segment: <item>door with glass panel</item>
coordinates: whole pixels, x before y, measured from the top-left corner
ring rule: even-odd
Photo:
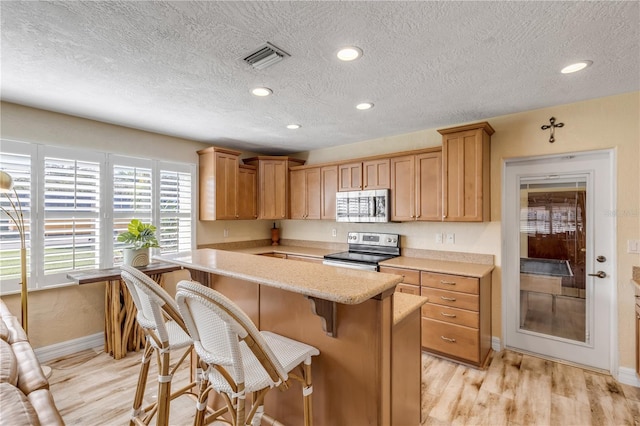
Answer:
[[[505,166],[503,220],[504,250],[504,280],[505,342],[507,346],[606,370],[610,369],[611,317],[615,263],[613,259],[614,219],[610,151],[584,154],[508,161]]]

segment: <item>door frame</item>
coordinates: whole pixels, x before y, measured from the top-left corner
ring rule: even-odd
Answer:
[[[616,149],[607,149],[605,150],[597,150],[555,154],[508,158],[502,160],[501,201],[501,263],[502,269],[501,300],[502,304],[501,309],[502,318],[501,331],[502,337],[501,350],[509,345],[507,333],[507,308],[508,302],[507,297],[508,278],[512,272],[513,265],[508,265],[506,260],[508,249],[506,236],[510,230],[506,228],[509,224],[506,201],[507,189],[505,178],[507,174],[507,167],[513,164],[544,160],[559,160],[568,156],[579,159],[595,155],[604,155],[609,164],[610,179],[613,187],[610,196],[611,205],[606,207],[614,216],[617,203],[617,172]],[[609,346],[609,373],[617,377],[619,362],[618,329],[617,273],[617,220],[613,220],[611,240],[612,250],[610,262],[612,266],[610,275],[611,279],[610,294],[610,322],[611,326]],[[593,271],[585,271],[588,273]]]

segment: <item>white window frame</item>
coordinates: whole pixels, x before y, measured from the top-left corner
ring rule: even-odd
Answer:
[[[33,290],[73,285],[66,277],[59,277],[64,273],[44,275],[44,214],[42,210],[44,205],[44,157],[57,157],[72,160],[100,162],[100,268],[113,267],[114,240],[113,223],[114,218],[113,199],[113,164],[137,167],[151,168],[152,177],[152,223],[160,229],[160,169],[191,174],[191,250],[196,247],[195,232],[196,228],[197,188],[197,165],[193,163],[175,162],[159,159],[139,158],[118,154],[85,149],[58,147],[29,142],[0,139],[0,151],[13,154],[28,155],[31,159],[30,175],[31,179],[30,194],[32,210],[24,217],[31,231],[27,246],[29,250],[28,263],[28,289]],[[0,280],[0,295],[20,293],[19,278]]]

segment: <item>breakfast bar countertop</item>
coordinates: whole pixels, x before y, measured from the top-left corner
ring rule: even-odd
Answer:
[[[155,256],[157,260],[175,264],[188,268],[243,280],[333,302],[352,305],[359,304],[377,295],[393,289],[402,280],[402,276],[334,267],[318,264],[288,261],[282,259],[237,252],[211,249],[198,249],[198,250]]]

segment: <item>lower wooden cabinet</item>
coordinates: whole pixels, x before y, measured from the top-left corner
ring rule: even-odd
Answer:
[[[427,272],[421,272],[421,295],[428,297],[429,302],[422,306],[422,345],[425,350],[478,366],[483,366],[491,349],[491,274],[478,278]]]
[[[420,271],[408,269],[394,267],[390,267],[380,266],[378,271],[382,273],[387,273],[399,275],[403,275],[403,281],[396,286],[396,292],[412,294],[416,295],[420,295]]]
[[[636,318],[636,371],[639,376],[640,374],[640,291],[636,290],[636,304],[635,308]]]

